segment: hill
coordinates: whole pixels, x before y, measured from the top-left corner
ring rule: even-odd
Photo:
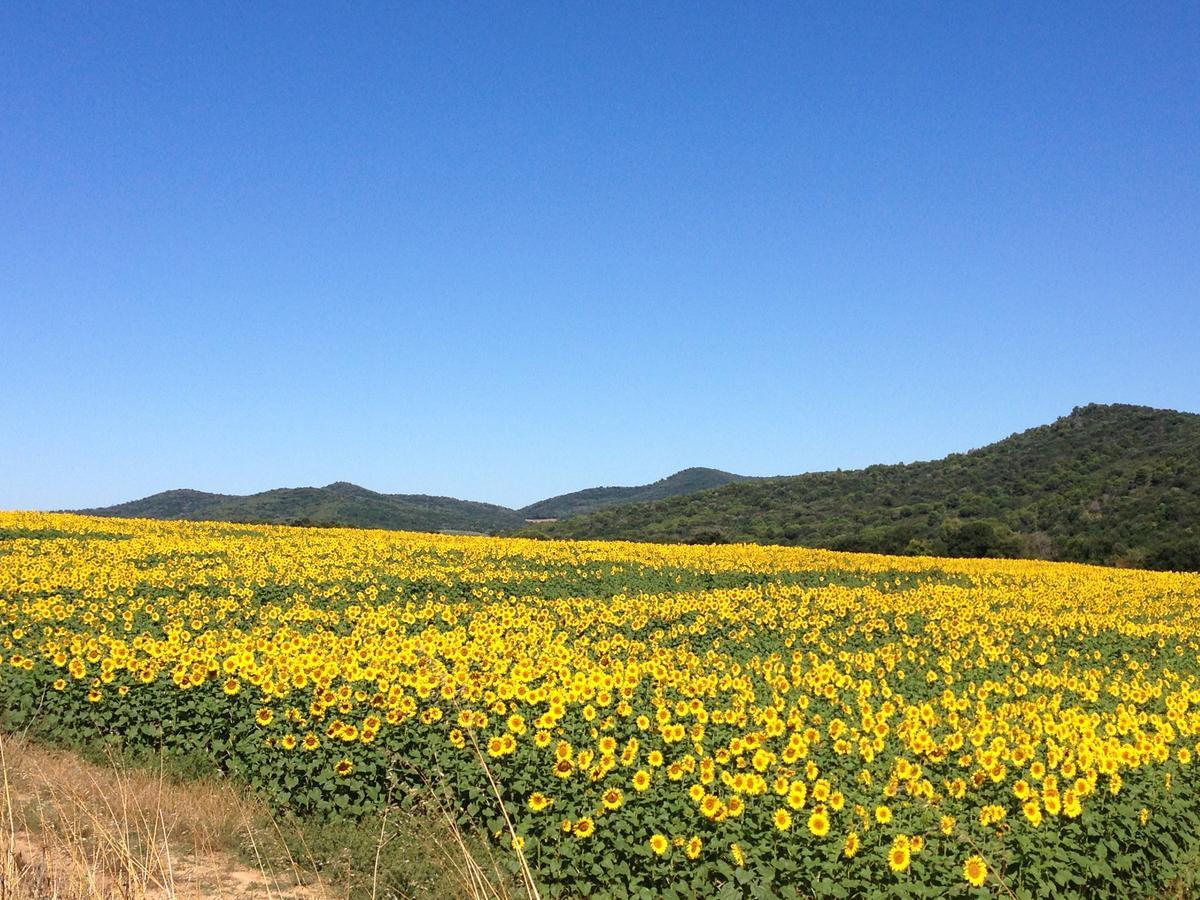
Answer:
[[[706,543],[733,541],[786,544],[883,553],[1029,557],[1177,569],[1200,569],[1200,415],[1125,405],[1088,405],[1051,424],[1034,428],[973,451],[938,460],[741,482],[690,496],[607,508],[588,515],[538,527],[535,533],[555,537]]]
[[[631,500],[655,500],[702,490],[743,478],[713,469],[689,468],[647,486],[595,488],[543,500],[519,510],[502,506],[438,496],[378,493],[343,481],[322,487],[282,488],[244,496],[210,493],[186,489],[171,490],[105,508],[78,510],[82,514],[137,518],[207,520],[258,523],[375,528],[422,531],[508,532],[523,527],[527,518],[559,518]]]
[[[79,511],[91,515],[145,518],[232,521],[238,522],[356,527],[425,531],[499,531],[519,526],[524,520],[515,511],[502,506],[428,495],[382,494],[345,482],[337,482],[324,487],[282,488],[244,496],[213,494],[189,490],[172,490],[115,506]]]
[[[547,518],[565,518],[589,513],[614,504],[650,501],[685,495],[722,486],[730,483],[751,480],[746,477],[710,468],[695,467],[685,469],[651,484],[629,487],[597,487],[562,495],[537,502],[518,511],[526,519]]]

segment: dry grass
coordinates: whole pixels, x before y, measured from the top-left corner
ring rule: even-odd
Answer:
[[[256,824],[265,818],[257,804],[222,782],[177,783],[158,773],[89,764],[71,753],[46,748],[14,736],[0,735],[0,783],[3,805],[0,809],[0,900],[38,900],[100,898],[126,900],[203,897],[232,898],[263,897],[314,900],[335,895],[295,864],[277,871],[266,861],[256,870],[239,863],[230,850],[241,839],[253,844]]]
[[[223,779],[178,781],[156,771],[117,764],[95,765],[72,753],[0,733],[0,900],[145,900],[203,898],[305,900],[459,897],[475,900],[511,900],[538,895],[525,867],[516,885],[486,842],[471,838],[458,827],[450,805],[431,784],[419,813],[392,808],[371,822],[332,828],[277,821],[262,804]]]

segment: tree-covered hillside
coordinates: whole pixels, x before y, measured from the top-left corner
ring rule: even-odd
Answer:
[[[746,477],[710,468],[694,467],[685,469],[651,484],[629,487],[596,487],[547,499],[522,508],[520,512],[524,518],[565,518],[589,513],[614,504],[657,500],[685,495],[735,482],[746,481]]]
[[[703,490],[743,478],[713,469],[692,467],[646,486],[594,488],[543,500],[519,510],[496,505],[438,496],[378,493],[347,482],[337,482],[324,487],[281,488],[244,496],[210,493],[186,489],[169,490],[137,500],[98,509],[78,510],[84,514],[136,518],[178,519],[375,528],[421,531],[456,531],[499,534],[520,528],[528,518],[550,518],[579,514],[623,502],[658,499]]]
[[[423,531],[456,531],[493,532],[516,528],[524,519],[510,508],[483,503],[423,495],[382,494],[345,482],[338,482],[319,488],[281,488],[245,496],[213,494],[187,490],[166,491],[139,500],[100,509],[80,510],[86,514],[140,518],[182,519],[284,524],[319,525]]]
[[[558,537],[698,542],[746,541],[892,553],[962,556],[1020,556],[1177,569],[1200,569],[1200,415],[1124,405],[1088,405],[1047,426],[1035,428],[977,450],[933,461],[742,482],[680,498],[607,508],[588,515],[538,527],[537,533]]]

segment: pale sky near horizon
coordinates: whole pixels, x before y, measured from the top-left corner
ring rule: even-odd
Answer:
[[[1097,401],[1200,411],[1200,6],[1194,3],[705,4],[60,3],[0,7],[0,509],[103,506],[179,486],[229,493],[348,480],[379,491],[449,495],[516,506],[593,485],[646,483],[693,464],[762,476],[932,458],[986,444]]]

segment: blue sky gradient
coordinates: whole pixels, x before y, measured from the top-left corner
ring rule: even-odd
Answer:
[[[1128,402],[1200,412],[1200,4],[533,4],[60,3],[0,8],[0,509],[100,506],[179,486],[234,493],[350,480],[379,491],[436,493],[514,505],[590,485],[643,483],[695,464],[761,476],[940,457],[1049,421],[1086,402]]]

